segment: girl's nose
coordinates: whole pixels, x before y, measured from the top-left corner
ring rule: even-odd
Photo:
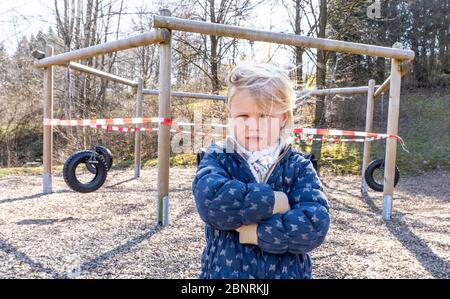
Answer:
[[[252,117],[248,117],[246,121],[246,126],[248,129],[249,130],[258,130],[259,128],[259,122],[258,118]]]

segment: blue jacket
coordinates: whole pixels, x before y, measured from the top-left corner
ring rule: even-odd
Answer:
[[[205,223],[206,246],[201,257],[202,268],[200,278],[283,278],[311,278],[311,259],[307,253],[318,246],[323,242],[328,231],[330,220],[327,200],[320,181],[310,161],[288,143],[263,183],[257,183],[247,163],[241,155],[234,150],[233,141],[228,139],[221,143],[211,143],[198,167],[192,186],[197,209],[201,218]],[[234,230],[242,225],[258,223],[257,230],[258,245],[239,243],[239,233]],[[284,214],[273,214],[274,198],[274,191],[283,191],[288,197],[292,209]]]

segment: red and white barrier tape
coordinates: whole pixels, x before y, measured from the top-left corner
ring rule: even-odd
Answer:
[[[197,124],[185,122],[174,122],[171,118],[149,117],[142,117],[140,118],[119,118],[97,119],[87,119],[65,120],[44,118],[44,125],[57,126],[86,126],[106,129],[110,131],[126,132],[145,131],[156,131],[158,128],[134,128],[114,127],[111,125],[125,125],[151,123],[157,123],[170,125],[187,126],[194,126]],[[359,141],[362,139],[354,139],[353,142],[358,142],[371,141],[375,139],[396,138],[400,143],[403,149],[408,152],[403,141],[399,136],[388,134],[368,132],[331,129],[315,128],[294,128],[293,133],[307,134],[312,135],[323,135],[346,136],[350,136],[367,137]],[[207,135],[224,137],[224,134],[211,134],[199,132],[193,133],[206,136]],[[203,124],[204,126],[215,127],[227,127],[227,125],[219,124]],[[172,132],[180,132],[188,134],[193,134],[189,131],[183,131],[179,130],[169,130]],[[316,140],[327,140],[325,142],[338,139],[329,138],[313,139]],[[352,139],[345,139],[348,143]],[[344,139],[339,139],[339,141],[343,141]],[[373,138],[370,140],[367,138]]]
[[[401,137],[395,135],[380,133],[367,132],[357,131],[339,130],[333,129],[311,128],[294,128],[293,133],[300,133],[312,135],[323,135],[346,136],[354,136],[370,138],[379,139],[394,138],[398,140],[404,151],[409,153],[404,142]]]
[[[304,138],[293,138],[294,141],[301,140],[307,141],[309,142],[313,141],[332,142],[359,142],[372,141],[378,139],[373,137],[353,139],[331,138],[324,137],[320,138],[314,138],[310,136]],[[91,125],[90,128],[99,128],[104,129],[110,131],[130,133],[135,132],[143,132],[148,131],[146,132],[158,131],[158,128],[130,128],[113,126],[97,125]],[[187,131],[179,129],[170,129],[170,132],[187,134],[191,134],[205,136],[211,136],[225,138],[230,135],[213,133],[197,132]]]
[[[108,131],[112,131],[129,133],[136,132],[142,132],[146,131],[150,132],[154,131],[158,131],[158,128],[130,128],[114,126],[104,125],[92,125],[89,127],[94,128],[99,128],[104,129]],[[195,135],[209,136],[224,137],[228,136],[228,135],[212,133],[198,132],[194,132]],[[180,132],[186,134],[192,134],[192,131],[187,131],[179,129],[171,129],[168,131],[177,133]]]
[[[319,138],[308,137],[304,138],[300,138],[296,137],[298,138],[294,138],[294,142],[295,141],[303,140],[309,142],[313,141],[332,142],[361,142],[377,140],[374,138],[348,138],[344,139],[340,138],[329,138],[325,137]]]
[[[322,135],[345,136],[352,136],[365,137],[369,137],[377,139],[391,138],[402,139],[399,137],[394,135],[379,133],[366,132],[358,131],[338,130],[332,129],[324,129],[318,128],[320,129],[312,128],[294,128],[294,133],[302,133],[312,135]]]
[[[199,124],[183,122],[171,122],[171,124],[181,126],[195,126],[199,125]],[[219,127],[226,128],[227,126],[228,125],[220,124],[213,124],[203,123],[202,126],[209,127]]]
[[[104,129],[108,131],[124,132],[125,133],[137,132],[141,131],[142,132],[147,131],[151,132],[152,131],[158,131],[158,128],[134,128],[122,127],[106,125],[90,125],[91,128],[95,128]]]
[[[171,118],[148,117],[143,117],[139,118],[119,118],[97,119],[82,119],[70,120],[52,119],[44,118],[43,125],[58,126],[86,126],[109,125],[129,125],[136,124],[153,123],[157,123],[184,126],[195,126],[195,123],[183,122],[173,122]],[[219,127],[227,127],[226,125],[220,124],[203,124],[204,126]]]
[[[68,120],[52,119],[44,118],[44,125],[59,126],[82,126],[103,125],[129,125],[133,124],[154,123],[158,123],[167,124],[171,122],[171,118],[147,117],[141,118],[119,118],[97,119],[86,119]]]
[[[182,126],[195,126],[195,123],[183,122],[173,122],[170,118],[150,117],[144,117],[140,118],[119,118],[97,119],[83,119],[71,120],[49,119],[44,119],[44,125],[61,126],[93,126],[102,125],[100,126],[109,125],[129,125],[134,124],[155,123],[168,124]],[[378,133],[354,131],[343,130],[312,128],[294,128],[293,133],[302,133],[312,135],[323,135],[346,136],[371,137],[378,139],[387,138],[393,138],[400,139],[400,137],[394,135]],[[217,127],[227,127],[227,125],[219,124],[202,124],[206,126]]]

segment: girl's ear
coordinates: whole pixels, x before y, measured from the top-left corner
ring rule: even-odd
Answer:
[[[225,116],[229,116],[230,112],[228,105],[225,105],[225,109],[224,110]]]
[[[283,116],[282,114],[280,122],[281,128],[284,128],[286,124],[288,117],[287,113],[283,113]]]

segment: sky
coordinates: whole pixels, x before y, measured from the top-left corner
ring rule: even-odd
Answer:
[[[50,26],[54,26],[55,24],[51,8],[53,1],[43,0],[36,0],[32,1],[26,0],[0,0],[0,44],[3,44],[7,48],[8,52],[12,51],[17,45],[19,37],[25,35],[29,36],[29,35],[37,33],[41,29],[45,31]]]
[[[56,29],[56,24],[54,12],[54,0],[0,0],[0,45],[2,42],[9,52],[13,50],[18,43],[19,36],[28,35],[35,34],[40,30],[45,31],[51,26]],[[152,5],[154,1],[134,0],[127,0],[125,3],[125,10],[129,12],[136,11],[136,7],[140,6],[144,2],[148,5]],[[58,0],[61,4],[61,8],[64,1]]]
[[[0,0],[0,44],[4,45],[10,55],[16,47],[21,36],[25,35],[29,36],[36,33],[40,30],[46,32],[50,26],[56,28],[54,12],[54,0]],[[286,10],[281,3],[281,0],[269,0],[258,6],[253,12],[253,17],[249,19],[251,23],[244,26],[258,29],[279,32],[292,32],[288,20]],[[260,43],[255,43],[252,50],[249,42],[244,50],[248,52],[250,59],[261,60],[273,55],[273,61],[289,68],[295,67],[287,57],[292,57],[286,51],[279,49],[276,44]],[[165,1],[158,0],[126,0],[124,11],[128,13],[136,12],[143,4],[149,8],[162,6]],[[122,33],[120,37],[124,37],[134,34],[131,29],[131,21],[133,14],[123,16],[121,29]],[[311,70],[313,66],[312,62],[306,57],[304,57],[304,71]],[[308,27],[305,19],[304,21],[304,28]],[[62,7],[64,1],[58,0]]]

